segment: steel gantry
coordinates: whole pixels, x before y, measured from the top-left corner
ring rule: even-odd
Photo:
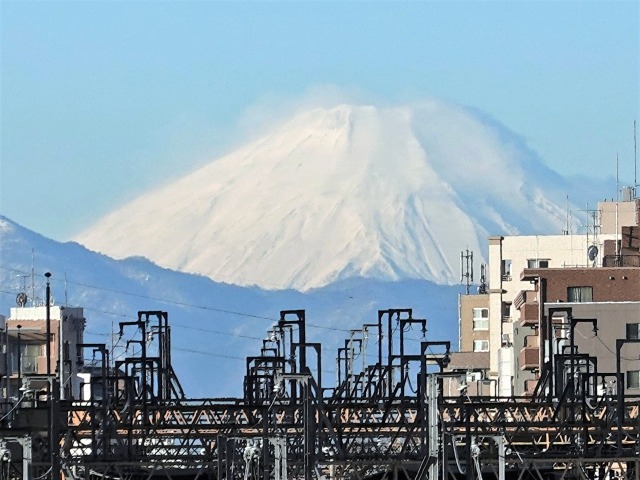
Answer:
[[[44,421],[52,399],[27,395],[3,414],[0,427],[0,480],[81,479],[85,480],[200,479],[234,480],[339,479],[522,479],[640,478],[640,399],[615,392],[597,393],[588,388],[573,388],[572,394],[553,398],[499,398],[444,395],[443,383],[460,374],[448,371],[450,342],[425,339],[427,320],[413,317],[412,309],[391,309],[378,312],[377,321],[351,331],[337,355],[337,383],[329,387],[322,382],[322,344],[307,342],[305,310],[282,310],[279,321],[269,330],[258,355],[247,358],[242,398],[226,399],[187,399],[170,364],[170,328],[166,312],[138,312],[138,321],[120,323],[120,330],[133,329],[141,353],[110,364],[108,350],[101,344],[79,344],[78,360],[86,348],[101,354],[101,368],[90,378],[90,396],[56,402],[57,429],[50,434]],[[365,355],[373,333],[377,350],[374,355]],[[414,326],[423,338],[408,336]],[[576,368],[572,358],[567,368]]]

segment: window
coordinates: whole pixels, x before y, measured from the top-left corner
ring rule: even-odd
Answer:
[[[636,389],[640,388],[640,371],[627,371],[627,388],[630,389]]]
[[[20,352],[18,352],[18,345],[16,341],[12,346],[10,370],[12,374],[18,374],[18,366],[20,366],[21,374],[30,374],[37,373],[38,359],[41,353],[41,344],[20,343]]]
[[[489,344],[488,340],[474,340],[473,343],[473,351],[476,352],[485,352],[489,351]]]
[[[576,286],[574,287],[568,287],[567,292],[567,302],[593,302],[593,290],[591,286]]]
[[[528,259],[527,262],[527,268],[548,268],[549,266],[549,260],[547,259]]]
[[[501,306],[502,320],[504,322],[510,322],[511,320],[511,302],[502,302]]]
[[[488,315],[489,313],[488,308],[473,308],[473,330],[489,330],[489,322]]]
[[[504,259],[501,266],[502,272],[502,280],[507,281],[511,280],[511,260],[509,259]]]
[[[626,339],[632,340],[636,340],[640,339],[640,324],[636,323],[627,323],[626,326]]]

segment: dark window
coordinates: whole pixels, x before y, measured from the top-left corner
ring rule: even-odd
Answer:
[[[511,279],[511,260],[509,259],[504,259],[501,266],[502,268],[502,280],[505,281],[510,281]]]
[[[511,319],[511,305],[513,305],[509,302],[502,302],[501,308],[502,312],[502,321],[510,321]]]
[[[640,339],[640,324],[636,323],[627,323],[626,326],[626,339],[632,340],[636,340]]]
[[[567,302],[593,302],[593,290],[591,286],[576,286],[574,287],[568,287],[567,292]]]
[[[527,262],[527,268],[548,268],[549,266],[549,260],[547,259],[528,259]]]
[[[636,389],[640,388],[640,371],[627,371],[627,388],[630,389]]]

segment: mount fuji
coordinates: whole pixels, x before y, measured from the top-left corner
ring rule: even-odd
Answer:
[[[389,107],[345,104],[301,111],[245,145],[175,181],[150,191],[101,219],[74,239],[88,248],[119,259],[140,255],[165,268],[204,275],[216,281],[271,290],[286,289],[307,291],[350,278],[367,278],[382,281],[421,279],[441,284],[458,283],[460,252],[468,248],[483,256],[489,234],[515,234],[558,233],[567,228],[566,181],[544,165],[520,137],[476,111],[435,100],[418,104]]]

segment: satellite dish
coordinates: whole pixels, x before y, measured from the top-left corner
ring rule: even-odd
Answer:
[[[26,305],[27,301],[27,296],[23,291],[16,296],[16,303],[19,307],[23,307]]]
[[[587,253],[588,257],[590,261],[594,261],[598,255],[598,250],[597,246],[593,245],[588,248]]]

